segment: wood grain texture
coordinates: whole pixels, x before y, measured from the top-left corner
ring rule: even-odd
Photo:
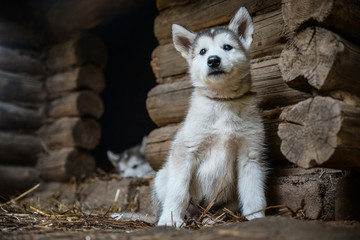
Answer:
[[[10,103],[0,102],[0,129],[5,130],[34,130],[39,129],[43,125],[44,119],[44,115],[42,111],[28,109],[11,104]]]
[[[105,80],[103,72],[101,68],[97,66],[89,64],[82,66],[73,68],[66,71],[51,76],[46,79],[46,88],[49,92],[50,98],[54,98],[62,95],[62,94],[81,89],[89,89],[94,91],[98,93],[102,92],[105,86]]]
[[[35,165],[37,161],[41,154],[45,151],[41,140],[38,136],[34,135],[16,133],[4,132],[0,132],[0,163],[5,164],[16,165],[31,166]]]
[[[36,77],[25,74],[20,74],[3,71],[0,70],[0,100],[10,102],[22,102],[20,103],[29,102],[43,102],[46,97],[46,92],[43,85],[45,85],[41,81],[41,77]]]
[[[58,72],[64,71],[72,67],[88,64],[93,64],[102,68],[106,65],[107,59],[107,52],[103,43],[100,39],[92,35],[84,33],[79,33],[81,34],[77,34],[70,39],[54,46],[50,50],[47,57],[46,63],[49,69],[53,71]]]
[[[360,6],[358,1],[354,0],[307,0],[303,1],[291,0],[282,0],[282,12],[283,18],[286,24],[291,31],[296,31],[299,29],[303,29],[308,26],[314,25],[319,26],[323,26],[329,29],[334,30],[347,38],[359,41],[360,39]]]
[[[11,197],[16,196],[35,186],[37,184],[41,182],[41,180],[38,175],[38,171],[34,168],[28,167],[2,166],[0,166],[0,192],[2,197]]]
[[[48,115],[52,118],[69,117],[84,116],[88,116],[95,117],[97,120],[102,115],[103,111],[103,104],[101,99],[98,94],[91,91],[80,91],[68,95],[64,97],[55,100],[50,103],[48,110]]]
[[[200,0],[181,7],[175,8],[170,8],[160,13],[156,18],[154,24],[154,33],[160,44],[170,43],[171,39],[171,24],[174,23],[180,24],[187,27],[193,31],[198,31],[209,27],[221,25],[229,22],[236,12],[241,6],[246,6],[249,11],[253,16],[256,15],[265,13],[280,9],[281,4],[281,0],[267,0],[269,1],[258,0],[254,1],[250,0],[239,1],[235,0],[224,0],[220,1],[214,0]]]
[[[360,95],[360,83],[359,79],[360,73],[360,47],[350,43],[339,36],[327,30],[316,27],[314,28],[309,28],[300,33],[287,43],[286,47],[281,54],[279,65],[284,81],[290,86],[301,90],[308,89],[309,85],[314,88],[322,92],[328,92],[336,90],[341,90]]]
[[[65,117],[57,120],[53,123],[46,127],[42,133],[42,136],[46,144],[49,149],[58,149],[76,147],[85,149],[90,150],[94,149],[98,143],[100,139],[101,134],[101,130],[99,124],[95,120],[90,118],[82,119],[75,117]]]
[[[279,126],[278,134],[281,139],[281,151],[288,160],[304,168],[309,168],[318,166],[330,168],[360,170],[360,164],[359,158],[360,154],[360,149],[359,145],[360,139],[360,108],[346,104],[340,101],[327,97],[314,97],[306,100],[284,110],[280,116],[283,121]]]

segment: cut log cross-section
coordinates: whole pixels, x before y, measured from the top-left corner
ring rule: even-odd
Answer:
[[[348,42],[337,35],[327,30],[316,27],[314,28],[309,28],[297,35],[293,40],[288,42],[280,57],[279,65],[284,81],[291,87],[302,90],[308,89],[309,85],[314,88],[322,92],[327,92],[335,90],[341,90],[360,95],[360,83],[359,79],[360,73],[360,47],[354,45]]]
[[[359,144],[360,140],[360,108],[346,104],[340,101],[327,97],[317,97],[308,99],[284,110],[280,117],[284,122],[279,125],[278,134],[281,139],[281,151],[288,160],[304,168],[309,168],[317,166],[327,167],[341,169],[360,169],[360,148]]]

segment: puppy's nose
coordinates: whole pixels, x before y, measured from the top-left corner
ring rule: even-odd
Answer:
[[[220,57],[219,57],[215,55],[214,56],[210,56],[208,59],[207,63],[210,68],[215,68],[219,66],[221,61]]]

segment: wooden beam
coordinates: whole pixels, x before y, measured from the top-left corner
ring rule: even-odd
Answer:
[[[43,123],[43,113],[40,111],[32,110],[24,108],[8,103],[0,102],[0,129],[4,129],[9,130],[13,129],[16,130],[35,130],[41,127]]]
[[[33,168],[27,167],[2,166],[0,167],[0,193],[1,197],[11,197],[16,196],[33,187],[37,184],[41,182],[41,179],[39,178],[37,170]]]
[[[95,120],[90,118],[82,119],[75,117],[65,117],[57,120],[53,123],[45,128],[42,134],[44,140],[46,144],[49,149],[59,149],[66,148],[77,147],[85,149],[90,150],[94,149],[98,143],[100,139],[101,134],[101,130],[99,124]]]
[[[168,9],[160,13],[156,18],[154,24],[154,33],[161,45],[171,42],[171,24],[174,23],[180,24],[187,27],[193,31],[198,31],[209,27],[221,25],[229,22],[236,12],[241,6],[246,6],[249,11],[252,15],[256,15],[265,13],[280,9],[281,5],[281,0],[275,0],[262,1],[258,0],[246,0],[242,1],[232,0],[226,0],[222,1],[214,0],[198,0],[200,1],[195,1],[187,5],[181,7]]]
[[[77,179],[90,175],[95,169],[95,161],[93,157],[88,152],[84,151],[74,148],[65,148],[58,151],[52,151],[48,154],[39,159],[39,162],[37,166],[38,171],[41,178],[47,181],[60,181],[64,182],[69,180],[72,177],[76,177]]]
[[[337,35],[327,30],[316,27],[314,28],[309,28],[299,34],[287,44],[286,48],[282,51],[279,64],[283,79],[291,87],[301,90],[309,89],[309,85],[314,88],[322,92],[328,92],[336,90],[341,90],[360,95],[360,81],[358,80],[360,75],[360,47],[350,43]]]
[[[48,109],[48,113],[50,117],[55,118],[65,117],[88,116],[95,117],[97,120],[102,115],[103,111],[103,105],[102,101],[99,96],[99,95],[91,91],[79,91],[81,92],[76,92],[61,98],[55,100],[51,102]]]
[[[65,71],[72,67],[82,65],[89,64],[93,64],[101,68],[105,67],[107,60],[107,52],[103,43],[100,39],[92,35],[84,33],[79,33],[81,34],[77,34],[70,39],[52,47],[49,52],[46,62],[49,69],[53,71],[58,72]]]
[[[0,132],[0,163],[4,164],[19,165],[26,165],[31,166],[35,165],[37,161],[40,156],[44,151],[41,139],[37,136],[33,135],[25,135],[17,133],[4,132]]]
[[[30,76],[26,74],[20,74],[3,71],[0,70],[0,100],[10,102],[42,102],[45,100],[46,94],[43,84],[41,81],[41,77],[36,77]]]
[[[360,153],[360,108],[346,104],[340,101],[327,97],[314,97],[306,100],[284,110],[280,116],[283,121],[279,126],[278,134],[281,139],[281,151],[288,160],[304,168],[310,168],[319,166],[332,168],[358,170],[360,169],[360,163],[359,159]]]
[[[43,62],[39,60],[40,56],[39,56],[33,52],[28,52],[23,50],[17,49],[13,49],[2,46],[0,46],[0,69],[4,71],[8,71],[18,73],[26,73],[34,75],[44,74],[46,69]]]
[[[86,66],[76,67],[67,71],[56,74],[47,78],[46,81],[46,87],[49,93],[51,98],[57,97],[62,94],[81,89],[89,89],[94,91],[98,93],[102,92],[105,86],[105,81],[103,72],[101,68],[97,66],[93,65],[84,65]]]

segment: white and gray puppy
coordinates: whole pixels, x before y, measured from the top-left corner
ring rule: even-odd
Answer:
[[[233,211],[239,211],[250,220],[265,216],[262,210],[266,205],[264,190],[264,183],[266,175],[266,169],[262,158],[264,150],[264,129],[255,94],[250,92],[251,84],[249,51],[252,40],[253,28],[253,22],[246,8],[242,7],[238,11],[227,27],[216,27],[196,33],[192,32],[177,24],[172,25],[173,42],[176,48],[187,61],[189,68],[190,79],[195,88],[191,98],[189,110],[180,130],[176,134],[167,160],[162,169],[157,173],[154,184],[153,199],[156,213],[159,219],[158,225],[179,226],[184,222],[184,217],[189,206],[199,204],[206,207],[215,197],[223,178],[222,192],[216,200],[214,207],[225,207]]]
[[[151,167],[146,159],[145,154],[145,149],[147,137],[144,137],[142,141],[141,145],[138,145],[126,150],[119,154],[114,153],[108,149],[107,154],[109,160],[122,177],[142,177],[146,175],[154,175],[155,173]]]

